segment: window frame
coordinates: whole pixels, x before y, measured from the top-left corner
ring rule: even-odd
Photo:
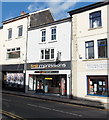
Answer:
[[[45,42],[46,40],[46,29],[42,29],[41,32],[41,42]],[[45,33],[44,34],[44,32],[45,32]]]
[[[87,75],[86,78],[87,76],[87,95],[95,96],[99,96],[106,97],[108,96],[108,91],[109,91],[108,86],[109,82],[108,84],[108,76],[106,75],[101,75],[97,76],[99,75],[94,76],[90,75],[91,76]],[[95,83],[96,85],[97,86],[94,85]],[[103,90],[104,87],[105,90]]]
[[[8,40],[11,39],[12,39],[12,28],[9,28],[8,31]],[[11,33],[10,34],[10,32],[11,32]]]
[[[21,57],[21,52],[20,47],[16,47],[18,48],[13,48],[7,49],[7,59],[17,59]],[[19,56],[17,57],[9,57],[9,53],[13,53],[11,52],[19,52]]]
[[[23,25],[19,25],[21,26],[18,26],[18,37],[22,37],[23,35]],[[21,28],[21,33],[20,31]]]
[[[108,47],[107,38],[103,39],[101,39],[97,40],[98,53],[98,58],[108,58]],[[105,46],[106,47],[105,50],[105,56],[103,57],[99,56],[99,47],[102,46],[100,47]],[[104,45],[99,45],[99,41],[106,41],[106,44]]]
[[[85,59],[94,59],[94,40],[91,40],[91,41],[85,41]],[[89,52],[87,53],[87,47],[88,49],[92,47],[93,48],[93,57],[90,58],[89,56]],[[87,43],[93,42],[93,46],[88,46],[88,47],[86,46]],[[89,51],[89,50],[88,51]]]
[[[57,31],[56,25],[55,27],[51,27],[51,39],[52,41],[56,40],[56,39],[57,35],[56,37]],[[54,31],[55,28],[55,33]]]
[[[55,58],[53,57],[52,59],[52,54],[54,57],[54,53],[51,53],[52,50],[56,51],[53,49],[55,48],[44,48],[46,49],[41,49],[40,51],[40,60],[53,60]],[[49,54],[44,53],[46,52],[47,49],[49,52]],[[47,59],[46,57],[48,54],[49,58]],[[41,52],[41,51],[43,51],[43,55]]]
[[[91,30],[92,28],[97,28],[102,26],[102,13],[101,13],[101,10],[98,11],[95,11],[95,12],[89,13],[89,27]],[[97,22],[99,21],[99,23],[96,23],[96,26],[94,27],[94,19],[95,19],[95,22],[97,20]],[[100,15],[96,15],[96,16],[93,15],[97,13],[99,14],[100,13]],[[98,19],[98,20],[97,20]]]

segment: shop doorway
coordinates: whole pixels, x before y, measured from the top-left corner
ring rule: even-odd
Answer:
[[[39,93],[44,93],[44,85],[45,87],[44,82],[44,77],[43,76],[40,76],[36,77],[36,92]]]
[[[30,84],[29,83],[29,87],[31,85],[31,90],[37,91],[35,92],[38,93],[45,93],[54,94],[67,95],[67,75],[29,75],[34,78],[31,78],[32,83]]]

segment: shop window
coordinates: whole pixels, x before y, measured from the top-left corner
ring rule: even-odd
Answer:
[[[51,28],[51,40],[56,40],[56,27],[52,27],[54,28]]]
[[[86,55],[86,59],[93,59],[94,57],[94,41],[87,41],[89,42],[85,42],[85,47]]]
[[[44,29],[45,30],[41,30],[42,35],[41,40],[41,42],[45,42],[46,40],[46,30]]]
[[[29,75],[28,88],[29,91],[35,91],[36,89],[36,81],[35,76],[31,75]]]
[[[5,82],[4,82],[6,87],[10,87],[19,88],[23,88],[24,86],[24,74],[22,73],[6,73],[6,78]]]
[[[22,36],[23,32],[23,26],[21,25],[19,26],[18,27],[18,37]]]
[[[96,95],[107,96],[108,94],[108,77],[106,76],[89,76],[87,77],[88,79],[88,94],[92,95]]]
[[[98,58],[107,58],[107,39],[101,39],[103,40],[98,40]]]
[[[90,28],[96,28],[102,26],[101,19],[101,11],[95,11],[97,12],[90,13],[89,16],[90,24]]]
[[[8,29],[8,39],[11,39],[12,37],[12,28]]]
[[[7,49],[7,57],[8,59],[13,58],[20,58],[20,48],[13,48],[11,49]]]
[[[41,60],[47,60],[54,59],[54,49],[45,49],[41,50],[41,57],[40,55]]]

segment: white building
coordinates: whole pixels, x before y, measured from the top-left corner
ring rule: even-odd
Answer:
[[[65,18],[67,19],[64,19],[52,22],[38,26],[34,27],[30,27],[28,33],[28,47],[27,52],[28,50],[27,57],[27,63],[26,80],[27,92],[41,92],[48,93],[65,95],[69,95],[70,93],[69,89],[70,89],[69,85],[71,84],[70,74],[70,67],[71,67],[70,63],[71,57],[70,59],[71,54],[70,49],[71,51],[71,19],[69,18]]]
[[[4,88],[4,86],[13,90],[14,90],[15,87],[15,90],[20,88],[21,89],[24,91],[25,85],[25,73],[26,69],[25,65],[27,60],[27,49],[28,31],[28,27],[32,27],[38,25],[39,25],[53,21],[54,21],[50,11],[51,10],[47,9],[40,12],[30,13],[30,14],[22,12],[20,16],[4,21],[3,22],[3,27],[4,28],[0,29],[0,36],[2,36],[1,43],[1,48],[0,48],[2,52],[1,51],[0,60],[0,65],[2,68],[2,74],[3,86]],[[43,20],[41,21],[40,19],[42,18]]]
[[[2,50],[1,50],[2,52],[0,65],[2,66],[2,74],[3,86],[11,88],[12,87],[14,89],[19,88],[16,83],[17,82],[21,81],[21,85],[20,87],[22,91],[24,88],[24,76],[23,72],[24,70],[24,66],[26,55],[26,47],[28,24],[29,14],[27,14],[23,12],[20,16],[4,21],[3,22],[3,26],[2,33],[0,32],[1,35],[0,36],[2,36],[2,47],[1,45]]]
[[[72,46],[72,92],[73,96],[83,98],[99,101],[104,102],[102,103],[107,103],[108,94],[109,90],[109,42],[109,23],[108,25],[109,17],[109,13],[108,15],[109,9],[109,2],[99,2],[101,3],[96,3],[88,6],[77,9],[69,12],[72,18]]]

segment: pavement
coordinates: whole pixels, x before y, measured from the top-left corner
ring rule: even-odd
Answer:
[[[65,103],[78,105],[90,107],[93,107],[101,109],[107,109],[109,108],[105,107],[103,103],[97,101],[93,101],[79,98],[69,98],[66,96],[62,96],[51,94],[47,94],[41,93],[43,94],[32,93],[28,93],[18,92],[12,91],[2,90],[2,93],[15,95],[29,97],[38,99],[42,99],[52,101],[61,102]]]

